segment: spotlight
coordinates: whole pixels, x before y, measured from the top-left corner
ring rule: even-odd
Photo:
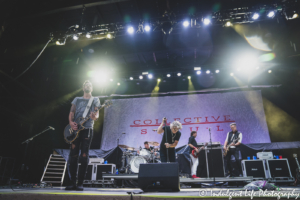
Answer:
[[[258,13],[254,13],[252,17],[252,19],[256,20],[257,19],[259,18],[259,14]]]
[[[91,34],[89,33],[87,33],[86,36],[86,38],[91,38]]]
[[[199,75],[201,74],[201,71],[198,71],[196,72],[198,76]]]
[[[114,79],[110,79],[111,83],[113,80]]]
[[[153,75],[152,74],[148,74],[148,78],[151,79],[153,78]]]
[[[146,25],[144,28],[145,31],[148,32],[149,32],[151,28],[150,27],[149,25]]]
[[[120,84],[121,83],[117,83],[118,87]]]
[[[294,13],[292,17],[293,19],[298,18],[298,14],[296,13]]]
[[[128,26],[127,32],[131,34],[133,34],[134,30],[134,29],[131,25],[129,28]]]
[[[143,76],[139,76],[139,79],[143,79]]]
[[[80,39],[79,38],[78,35],[74,34],[76,35],[73,35],[73,39],[76,40]]]
[[[171,75],[169,74],[167,74],[167,77],[171,77]]]
[[[177,76],[181,76],[181,73],[177,73]]]
[[[191,79],[191,76],[188,76],[188,79]]]
[[[113,36],[109,33],[105,36],[109,39],[113,38],[111,37]]]
[[[210,70],[208,70],[207,69],[206,74],[210,74]]]
[[[183,22],[183,26],[186,27],[190,26],[189,25],[189,20],[188,22],[187,20]]]
[[[65,42],[63,41],[56,41],[56,45],[65,45]]]
[[[232,26],[232,23],[228,21],[229,22],[226,22],[225,26],[228,27]]]
[[[160,80],[162,79],[157,79],[158,82],[162,81]]]
[[[217,70],[216,69],[215,73],[219,73],[221,71]]]
[[[230,72],[230,76],[233,76],[235,74],[231,73]]]
[[[275,12],[274,11],[270,11],[267,16],[270,18],[274,17],[275,16]]]
[[[268,70],[268,73],[272,73],[272,70]]]
[[[130,77],[130,80],[133,80],[133,77]]]
[[[211,22],[208,18],[204,18],[203,23],[206,25],[210,24]]]
[[[194,70],[197,71],[201,70],[201,67],[194,67]]]

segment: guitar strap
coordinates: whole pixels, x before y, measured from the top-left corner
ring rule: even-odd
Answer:
[[[87,115],[91,107],[91,105],[94,99],[95,98],[91,96],[91,98],[90,98],[85,110],[83,114],[83,118],[85,118]]]

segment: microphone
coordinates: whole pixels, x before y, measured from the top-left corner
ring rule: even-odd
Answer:
[[[211,131],[211,128],[209,126],[209,131]]]
[[[152,129],[153,131],[157,131],[157,129]]]
[[[123,133],[121,134],[125,134],[127,133]]]
[[[54,130],[56,129],[50,126],[49,127],[50,129]]]

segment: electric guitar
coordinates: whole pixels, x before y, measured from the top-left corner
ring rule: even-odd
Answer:
[[[224,154],[222,155],[226,156],[230,148],[230,146],[231,144],[235,144],[240,138],[239,137],[233,140],[233,142],[229,145],[227,147],[224,151]]]
[[[295,175],[295,179],[294,186],[297,186],[298,182],[300,182],[300,165],[297,158],[297,154],[293,154],[294,159],[295,158],[297,166]]]
[[[87,117],[85,118],[81,117],[75,120],[78,126],[78,128],[77,130],[73,130],[70,124],[67,125],[64,130],[64,138],[66,142],[66,143],[71,144],[78,136],[80,131],[81,131],[85,128],[84,125],[90,118],[91,117]],[[97,109],[93,112],[96,112],[105,107],[110,107],[108,106],[112,105],[112,101],[110,100],[107,101]]]
[[[209,143],[205,143],[205,145],[197,149],[199,149],[198,153],[194,148],[192,151],[192,155],[194,158],[198,158],[199,154],[200,156],[200,151],[204,149],[208,144]]]

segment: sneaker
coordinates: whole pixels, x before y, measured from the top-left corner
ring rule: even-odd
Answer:
[[[192,175],[192,178],[201,178],[196,176],[197,175]]]
[[[84,189],[82,184],[78,184],[76,190],[79,191],[83,191]]]

